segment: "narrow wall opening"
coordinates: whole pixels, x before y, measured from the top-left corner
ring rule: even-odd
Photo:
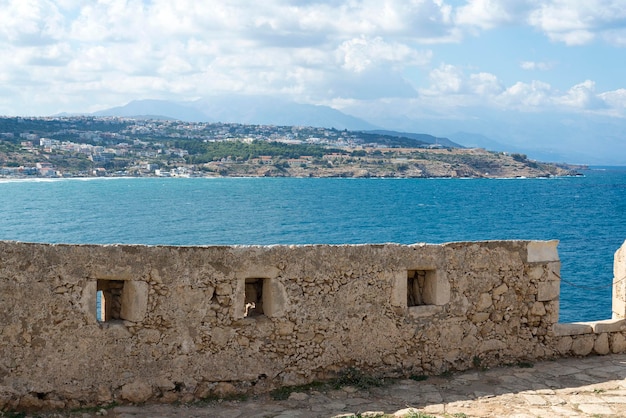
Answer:
[[[121,319],[122,303],[122,297],[124,289],[124,281],[118,280],[103,280],[99,279],[97,282],[97,300],[96,305],[97,309],[96,316],[98,322],[104,322]]]
[[[435,291],[437,282],[436,270],[407,270],[407,307],[427,305],[434,305],[436,301]]]
[[[244,317],[251,317],[264,315],[263,304],[264,294],[263,296],[264,280],[266,279],[260,278],[246,278],[245,281]]]

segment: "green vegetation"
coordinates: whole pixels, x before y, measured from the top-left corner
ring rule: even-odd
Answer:
[[[191,164],[200,164],[227,158],[238,161],[246,161],[263,156],[279,157],[284,159],[291,158],[298,158],[304,156],[321,157],[328,153],[337,152],[342,152],[338,149],[329,149],[316,145],[293,145],[282,143],[256,140],[250,143],[239,141],[213,142],[207,143],[199,143],[191,141],[174,141],[174,147],[187,149],[190,155],[184,159]]]
[[[409,414],[404,417],[406,418],[436,418],[435,416],[431,415],[418,411],[411,411],[413,412],[409,412]]]
[[[275,400],[285,400],[293,393],[298,393],[307,392],[311,390],[323,391],[336,390],[346,386],[352,386],[361,389],[368,389],[374,387],[379,387],[384,386],[387,382],[383,379],[366,374],[359,370],[354,368],[348,368],[339,374],[338,378],[323,382],[313,382],[308,384],[295,386],[287,386],[276,389],[270,392],[271,397]]]
[[[27,416],[25,412],[5,411],[6,412],[0,411],[0,417],[3,418],[24,418]]]
[[[531,362],[525,362],[521,361],[517,363],[517,367],[522,368],[533,368],[534,366],[535,365]]]
[[[519,162],[523,162],[527,160],[527,155],[525,154],[514,153],[510,155],[514,160]]]
[[[303,385],[286,386],[275,389],[270,392],[270,396],[275,400],[287,400],[292,393],[302,393],[307,392],[313,390],[321,391],[325,391],[332,390],[334,387],[331,382],[317,382],[318,381]]]

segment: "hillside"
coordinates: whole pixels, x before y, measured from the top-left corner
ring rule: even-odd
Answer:
[[[352,152],[346,150],[325,155],[321,158],[300,158],[292,159],[272,158],[262,162],[252,161],[245,163],[234,161],[223,161],[206,163],[203,168],[214,175],[233,176],[301,177],[410,178],[529,178],[579,175],[579,167],[533,162],[518,154],[493,153],[480,149],[445,149],[441,150],[425,149],[392,149],[371,148]]]
[[[330,177],[538,177],[576,175],[576,167],[535,162],[523,155],[474,149],[444,147],[420,140],[431,136],[418,134],[412,138],[376,133],[294,126],[277,126],[182,122],[177,120],[150,120],[110,117],[106,118],[84,117],[56,118],[0,118],[0,177],[17,177],[156,176],[255,176]]]

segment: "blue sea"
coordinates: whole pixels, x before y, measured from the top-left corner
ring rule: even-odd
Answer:
[[[325,179],[311,178],[130,178],[35,180],[0,180],[0,240],[59,243],[129,243],[171,245],[361,243],[440,243],[453,241],[515,239],[558,240],[562,277],[560,322],[606,319],[611,317],[611,288],[614,253],[626,239],[626,167],[606,167],[584,171],[584,177],[540,179]]]

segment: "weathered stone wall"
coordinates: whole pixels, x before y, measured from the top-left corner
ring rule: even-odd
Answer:
[[[194,247],[55,245],[0,242],[0,408],[62,408],[118,402],[183,401],[242,392],[263,392],[282,385],[300,384],[333,377],[348,367],[383,376],[438,374],[448,370],[457,370],[558,356],[625,351],[623,320],[615,319],[609,324],[575,324],[566,329],[554,325],[558,322],[560,267],[555,241],[491,241],[435,245],[271,246]],[[97,320],[96,293],[101,290],[107,306],[102,320]]]

